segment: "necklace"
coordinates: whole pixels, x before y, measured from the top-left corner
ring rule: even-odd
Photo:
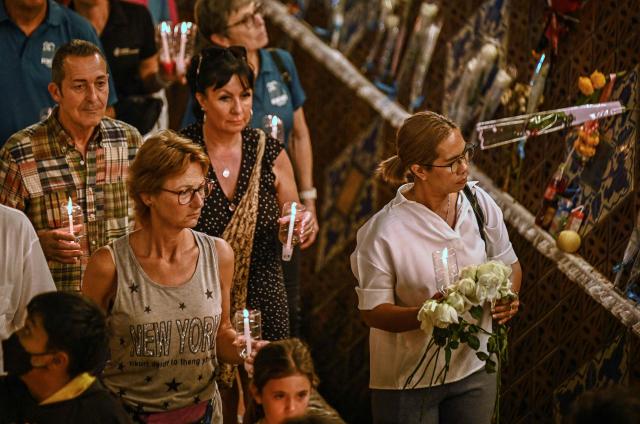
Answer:
[[[448,218],[450,209],[450,196],[448,193],[447,198],[447,206],[445,218],[445,222],[448,222]]]
[[[222,171],[222,175],[224,178],[228,178],[229,177],[231,172],[230,171],[228,167],[224,167]]]

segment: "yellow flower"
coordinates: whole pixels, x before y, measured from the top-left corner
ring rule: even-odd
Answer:
[[[590,79],[590,78],[581,76],[578,81],[578,85],[579,89],[585,96],[589,96],[593,94],[594,90],[594,88]]]
[[[599,89],[605,86],[606,82],[606,79],[604,74],[596,70],[591,74],[590,79],[594,89]]]

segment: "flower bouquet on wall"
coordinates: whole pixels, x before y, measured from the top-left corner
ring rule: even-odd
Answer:
[[[517,299],[517,294],[512,291],[511,268],[500,261],[491,261],[483,264],[468,266],[460,270],[459,279],[452,284],[442,289],[443,295],[440,299],[428,299],[421,308],[418,315],[422,331],[431,336],[420,360],[404,384],[404,388],[415,388],[430,369],[429,387],[436,383],[444,384],[450,367],[452,352],[464,344],[476,351],[476,356],[485,363],[485,370],[489,373],[496,373],[497,383],[496,410],[496,418],[499,423],[499,402],[501,366],[507,361],[507,330],[505,325],[494,322],[491,332],[480,325],[484,311],[484,307],[488,302],[493,307],[496,302]],[[479,334],[487,334],[486,352],[480,342]],[[437,369],[438,358],[444,354],[444,367]]]

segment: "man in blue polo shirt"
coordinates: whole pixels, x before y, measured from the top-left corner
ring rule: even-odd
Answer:
[[[2,97],[3,111],[0,115],[0,148],[11,135],[47,116],[54,103],[46,87],[51,81],[51,63],[57,48],[73,39],[82,39],[100,46],[100,42],[94,30],[86,20],[67,8],[58,4],[53,0],[0,0],[0,93]],[[111,78],[109,104],[114,104],[117,99]]]

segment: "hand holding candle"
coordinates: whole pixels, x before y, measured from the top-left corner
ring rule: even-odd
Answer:
[[[246,355],[249,356],[251,355],[251,338],[249,320],[249,313],[247,309],[244,309],[243,312],[244,335],[245,339],[246,349]]]
[[[88,258],[89,250],[86,244],[86,240],[84,226],[84,216],[82,208],[73,202],[72,198],[69,196],[66,202],[62,201],[59,206],[60,216],[59,220],[56,224],[57,228],[39,233],[39,237],[44,251],[47,258],[62,263],[76,263],[77,259],[83,257]]]
[[[291,260],[294,246],[300,243],[302,229],[303,213],[305,211],[305,207],[295,202],[285,202],[283,209],[283,215],[280,219],[279,239],[283,243],[282,260],[287,261]]]
[[[67,211],[69,224],[69,232],[71,235],[75,235],[73,227],[74,223],[73,214],[73,204],[70,196],[68,199],[67,207]]]
[[[257,310],[241,309],[243,310],[237,310],[234,315],[234,323],[236,334],[236,343],[239,355],[244,359],[248,358],[251,354],[253,348],[252,344],[254,341],[261,340],[261,312]]]

